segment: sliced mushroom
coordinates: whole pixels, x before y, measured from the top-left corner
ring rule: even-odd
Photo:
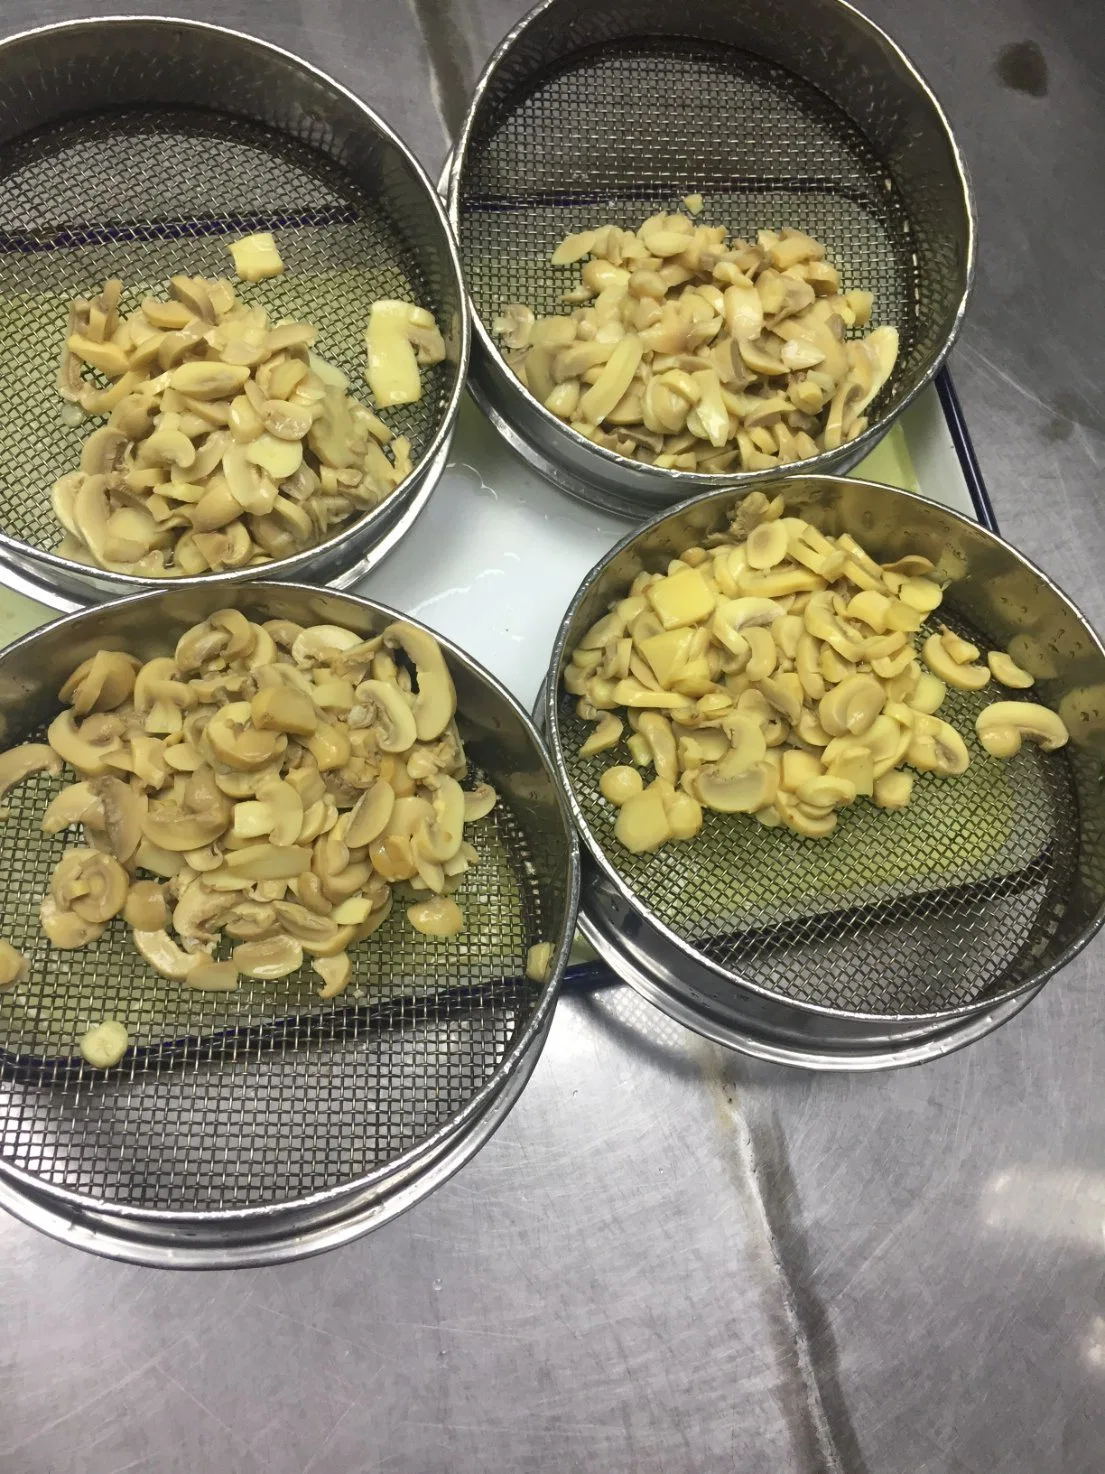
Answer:
[[[303,962],[304,954],[302,946],[295,938],[285,934],[277,934],[266,938],[244,942],[234,948],[233,960],[238,971],[246,976],[263,980],[271,980],[287,976],[299,969]]]
[[[133,931],[133,940],[142,957],[161,975],[174,981],[184,981],[199,965],[210,961],[210,954],[204,951],[188,952],[180,947],[165,930],[144,931],[137,929]]]
[[[1045,752],[1052,752],[1069,742],[1069,733],[1065,724],[1058,714],[1036,703],[1020,701],[993,702],[976,717],[976,730],[983,745],[992,756],[1004,758],[1015,756],[1026,737],[1034,742]]]
[[[5,939],[0,938],[0,990],[11,987],[24,980],[28,976],[30,964],[29,960]]]
[[[100,938],[105,930],[105,925],[90,922],[68,909],[60,907],[52,895],[47,895],[40,904],[39,915],[43,931],[52,945],[60,949],[74,949],[86,946]]]
[[[51,776],[58,776],[62,770],[62,762],[52,744],[24,744],[0,753],[0,800],[14,787],[36,773],[44,771]],[[0,808],[0,818],[6,817],[7,810]]]
[[[118,1019],[107,1019],[86,1031],[79,1041],[78,1049],[85,1062],[97,1069],[110,1069],[122,1062],[130,1045],[130,1039],[126,1026]]]

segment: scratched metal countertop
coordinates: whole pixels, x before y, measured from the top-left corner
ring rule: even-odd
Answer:
[[[601,1470],[605,1474],[823,1474],[1097,1474],[1105,1460],[1105,952],[1100,938],[1020,1017],[978,1046],[922,1069],[875,1078],[814,1077],[755,1065],[698,1041],[620,988],[563,1000],[537,1074],[507,1124],[467,1169],[419,1208],[354,1246],[289,1268],[200,1275],[141,1270],[85,1257],[0,1216],[0,1474],[471,1474]],[[1047,569],[1105,628],[1105,533],[1100,512],[1105,443],[1101,140],[1105,133],[1105,19],[1093,1],[863,0],[920,65],[951,114],[977,183],[981,246],[979,282],[953,368],[1004,533]],[[210,0],[178,9],[259,33],[304,55],[368,98],[436,171],[480,65],[525,0]],[[4,0],[0,30],[88,13],[95,5]]]

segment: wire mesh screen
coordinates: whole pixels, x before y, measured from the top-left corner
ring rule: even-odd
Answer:
[[[76,469],[91,421],[75,428],[64,423],[55,382],[71,299],[95,293],[111,275],[124,280],[123,310],[135,309],[146,295],[163,296],[171,274],[233,276],[227,241],[252,231],[273,230],[286,266],[285,275],[256,284],[234,283],[242,301],[263,305],[273,321],[294,317],[318,328],[317,352],[348,375],[352,392],[366,403],[364,332],[372,302],[382,296],[399,297],[430,308],[445,329],[449,319],[434,299],[393,221],[329,160],[285,136],[239,119],[198,111],[127,110],[101,113],[50,126],[7,146],[0,175],[0,330],[6,350],[0,357],[0,529],[38,549],[53,550],[63,535],[50,505],[50,487],[61,474]],[[411,436],[413,459],[419,459],[445,414],[451,382],[447,364],[423,370],[423,397],[418,403],[386,413],[393,430]]]
[[[874,321],[896,324],[901,332],[901,354],[884,402],[893,402],[898,388],[933,351],[945,303],[927,313],[918,286],[917,248],[909,215],[888,170],[866,138],[826,95],[784,69],[733,48],[665,38],[613,43],[585,52],[514,93],[486,119],[469,150],[460,206],[461,254],[474,307],[487,327],[507,302],[525,302],[540,314],[566,311],[560,297],[575,281],[579,268],[550,266],[549,255],[565,234],[609,222],[632,228],[657,210],[678,208],[682,195],[700,191],[706,201],[701,223],[724,224],[734,233],[753,239],[758,228],[798,227],[817,237],[840,269],[844,288],[862,287],[875,292]]]
[[[347,992],[331,1002],[318,999],[320,980],[309,968],[275,983],[242,978],[236,992],[204,994],[159,976],[142,960],[120,919],[91,947],[61,952],[47,943],[36,916],[54,865],[74,837],[43,835],[39,827],[45,805],[65,780],[36,777],[8,794],[9,819],[0,825],[0,922],[4,936],[31,960],[28,981],[0,993],[0,1158],[48,1183],[103,1201],[160,1210],[215,1210],[284,1203],[352,1181],[394,1160],[454,1118],[489,1081],[536,1005],[542,989],[522,976],[529,946],[557,935],[550,858],[504,801],[470,833],[481,857],[455,896],[465,915],[465,930],[450,939],[424,937],[409,925],[399,896],[391,917],[371,938],[352,949],[354,976]],[[75,1047],[81,1032],[108,1016],[125,1022],[134,1048],[122,1066],[106,1077],[82,1064]]]
[[[715,962],[783,998],[840,1010],[889,1016],[949,1009],[1015,987],[1039,967],[1055,944],[1079,862],[1079,809],[1067,754],[1045,754],[1028,742],[1014,759],[997,762],[984,751],[974,731],[975,716],[995,695],[950,690],[939,714],[965,738],[972,761],[964,774],[951,779],[917,772],[910,806],[891,813],[862,800],[842,811],[836,831],[825,840],[810,840],[782,828],[766,829],[750,816],[706,812],[703,828],[693,840],[637,857],[614,839],[615,810],[598,792],[603,767],[632,760],[624,743],[597,759],[578,757],[578,748],[591,728],[575,715],[573,697],[562,696],[558,716],[570,780],[590,832],[609,861],[656,920]],[[942,608],[939,619],[985,648],[986,639]]]

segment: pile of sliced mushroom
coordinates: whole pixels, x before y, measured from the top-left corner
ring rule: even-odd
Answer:
[[[979,692],[993,680],[1014,688],[1028,689],[1034,679],[1005,652],[991,651],[983,664],[977,647],[944,625],[930,626],[944,595],[929,559],[911,555],[881,566],[851,536],[828,537],[799,517],[785,516],[783,500],[753,493],[737,505],[728,533],[688,549],[661,574],[643,573],[580,641],[562,678],[583,719],[596,724],[580,755],[613,752],[626,736],[629,761],[609,767],[600,775],[600,792],[618,810],[614,834],[625,848],[639,854],[698,833],[705,809],[752,815],[765,827],[785,826],[801,836],[824,839],[836,828],[839,811],[863,797],[888,810],[904,809],[911,800],[915,771],[949,778],[966,772],[971,757],[960,732],[937,715],[949,688]],[[1011,758],[1028,738],[1050,753],[1068,742],[1067,728],[1056,712],[1031,701],[1007,700],[984,707],[975,722],[979,743],[994,757]],[[656,776],[646,787],[641,770],[651,768]]]
[[[726,227],[696,224],[686,214],[655,214],[635,232],[608,225],[566,237],[550,258],[559,267],[585,260],[579,284],[564,295],[571,314],[537,318],[527,305],[508,304],[494,324],[510,368],[547,409],[588,439],[611,451],[663,468],[712,473],[764,470],[841,447],[868,427],[867,409],[885,384],[898,356],[898,332],[888,325],[849,339],[846,333],[870,323],[874,297],[866,290],[841,291],[841,276],[820,243],[799,230],[760,231],[756,243],[728,239]],[[688,197],[688,207],[702,209],[697,197]]]
[[[349,394],[346,376],[313,352],[316,328],[293,320],[271,324],[264,308],[240,303],[230,280],[175,276],[166,302],[150,296],[125,317],[118,309],[123,285],[113,278],[93,301],[78,299],[71,307],[58,389],[77,414],[108,417],[83,443],[79,470],[62,475],[52,491],[54,512],[65,531],[58,553],[112,571],[158,578],[198,575],[283,559],[316,544],[391,495],[412,469],[410,442]],[[441,361],[445,348],[429,314],[408,304],[388,303],[393,340],[425,363]]]
[[[78,666],[58,694],[65,707],[49,727],[47,744],[27,744],[0,754],[0,791],[40,771],[58,774],[64,762],[79,776],[47,805],[41,827],[50,835],[81,826],[85,843],[68,850],[55,867],[39,916],[53,946],[74,949],[97,940],[115,917],[129,925],[138,950],[154,970],[193,989],[231,990],[242,977],[265,980],[287,976],[309,959],[326,998],[340,994],[351,980],[350,946],[371,936],[391,912],[394,886],[410,890],[409,923],[428,937],[447,937],[463,929],[464,918],[452,894],[479,857],[462,830],[492,810],[497,796],[487,784],[465,790],[466,760],[455,722],[456,694],[442,651],[431,635],[402,621],[367,640],[337,625],[302,627],[285,619],[253,624],[238,610],[225,608],[182,635],[173,654],[143,662],[123,651],[101,651]],[[24,979],[25,958],[0,941],[0,988]]]

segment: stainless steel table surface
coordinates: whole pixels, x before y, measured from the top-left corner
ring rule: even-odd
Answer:
[[[151,1272],[96,1260],[0,1218],[0,1470],[5,1474],[485,1474],[489,1471],[792,1474],[1096,1474],[1105,1463],[1105,1007],[1099,942],[997,1035],[940,1063],[876,1078],[828,1078],[756,1066],[698,1041],[619,988],[563,1000],[533,1082],[504,1128],[463,1173],[419,1208],[358,1244],[290,1268],[210,1274]],[[866,0],[867,10],[911,52],[947,106],[973,171],[980,206],[981,271],[954,370],[1004,532],[1044,565],[1105,628],[1105,449],[1102,140],[1105,135],[1105,11],[1092,1]],[[231,0],[178,8],[257,32],[302,53],[363,93],[436,170],[480,63],[523,6],[520,0]],[[76,4],[4,0],[0,28],[87,13]]]

